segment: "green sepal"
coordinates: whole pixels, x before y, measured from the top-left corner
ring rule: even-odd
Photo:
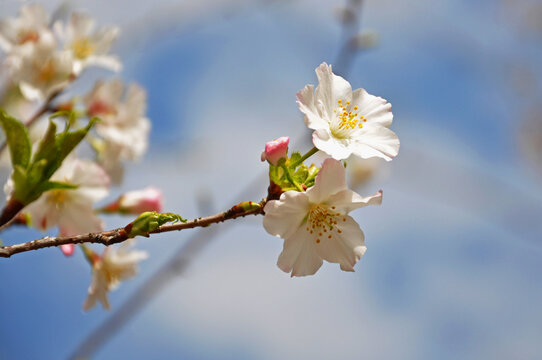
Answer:
[[[160,213],[154,212],[144,212],[130,224],[124,228],[126,229],[129,239],[138,235],[148,237],[150,232],[157,230],[161,226],[167,223],[187,222],[188,221],[180,216],[180,215],[172,213]]]
[[[293,152],[288,160],[287,164],[285,164],[291,168],[292,168],[290,165],[293,164],[297,163],[302,157],[301,153],[297,152]],[[295,169],[291,169],[293,170]]]
[[[6,138],[6,142],[9,148],[12,166],[18,166],[27,167],[30,161],[31,155],[31,144],[27,129],[24,124],[6,113],[0,107],[0,124],[4,131]]]

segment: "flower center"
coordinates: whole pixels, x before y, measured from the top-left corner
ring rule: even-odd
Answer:
[[[53,203],[56,207],[58,209],[62,208],[67,200],[68,196],[66,192],[66,190],[52,190],[48,192],[48,195],[47,200],[51,203]]]
[[[111,105],[110,104],[100,100],[93,100],[88,109],[88,111],[89,115],[93,116],[100,115],[116,115],[117,111],[115,107]]]
[[[319,204],[315,204],[310,207],[307,219],[306,230],[308,232],[316,237],[315,243],[319,244],[324,238],[333,239],[333,232],[342,233],[338,226],[338,221],[342,215],[340,212],[335,211],[335,206],[328,207],[327,205]],[[341,220],[346,221],[345,216]]]
[[[348,138],[353,130],[363,128],[363,122],[368,121],[365,117],[357,113],[358,106],[350,107],[350,101],[346,101],[345,105],[341,99],[337,100],[338,107],[334,109],[335,119],[331,122],[330,127],[331,132],[334,137],[343,139],[344,138]]]
[[[25,32],[23,30],[18,36],[18,44],[20,45],[24,44],[28,42],[34,42],[34,43],[38,42],[39,38],[39,34],[37,32],[33,31],[29,31]]]
[[[49,58],[39,69],[39,75],[38,73],[39,82],[45,83],[49,83],[50,81],[54,79],[56,72],[56,68],[54,62],[50,59]]]
[[[82,39],[75,40],[72,44],[72,49],[74,54],[76,58],[80,59],[84,59],[91,55],[94,51],[94,47],[92,43],[86,38],[80,38]]]

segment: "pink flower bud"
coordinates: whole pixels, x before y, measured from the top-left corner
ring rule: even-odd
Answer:
[[[138,214],[148,211],[154,211],[161,212],[163,207],[162,191],[152,186],[144,189],[125,193],[116,201],[108,206],[106,209],[123,213]]]
[[[73,255],[75,246],[73,245],[75,244],[67,244],[63,245],[60,245],[60,248],[62,252],[65,256],[69,256]]]
[[[272,165],[276,166],[279,160],[287,157],[289,141],[289,137],[281,137],[277,139],[266,143],[265,150],[261,155],[261,161],[267,161]]]

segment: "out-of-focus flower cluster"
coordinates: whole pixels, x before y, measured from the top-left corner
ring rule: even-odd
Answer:
[[[151,187],[141,191],[128,192],[112,203],[98,208],[96,203],[108,197],[111,184],[121,185],[125,162],[139,160],[147,150],[150,122],[146,115],[147,92],[137,84],[126,85],[119,79],[97,81],[86,95],[71,94],[70,86],[88,67],[99,67],[118,72],[122,67],[120,59],[109,52],[120,31],[116,26],[97,26],[93,18],[83,13],[74,13],[64,18],[55,19],[39,4],[23,5],[16,17],[0,19],[0,107],[8,114],[26,124],[34,151],[41,146],[47,129],[48,116],[55,114],[53,121],[67,130],[82,128],[93,118],[99,119],[85,139],[89,145],[83,160],[80,151],[73,151],[51,177],[51,181],[68,185],[45,192],[36,200],[24,208],[20,216],[26,224],[44,231],[56,226],[61,237],[105,230],[101,215],[107,213],[137,214],[147,211],[162,211],[162,196],[160,190]],[[116,282],[134,274],[135,262],[144,258],[138,251],[130,264],[130,270],[121,271],[127,251],[106,250],[100,261],[92,261],[94,276],[85,309],[91,308],[97,298],[107,308],[106,292],[114,287]],[[13,178],[4,186],[8,201],[13,192]],[[74,253],[74,245],[62,245],[61,250],[67,255]],[[8,165],[6,148],[0,158],[4,165]],[[107,286],[100,279],[107,279]]]

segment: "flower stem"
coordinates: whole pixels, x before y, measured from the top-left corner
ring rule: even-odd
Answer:
[[[315,147],[314,147],[310,150],[297,161],[289,166],[294,168],[298,166],[303,163],[306,159],[315,154],[319,150]]]
[[[298,191],[303,192],[304,190],[293,178],[291,175],[289,170],[287,166],[283,165],[282,167],[285,173],[286,177],[290,183],[294,185],[297,189]]]

